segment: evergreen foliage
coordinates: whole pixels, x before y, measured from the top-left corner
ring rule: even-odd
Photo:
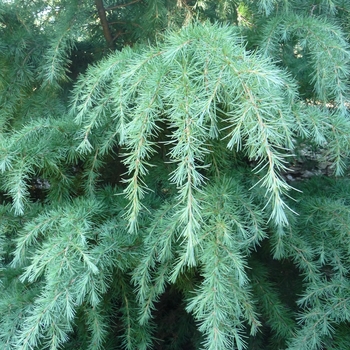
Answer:
[[[264,0],[256,1],[200,0],[96,1],[92,3],[60,0],[38,1],[9,0],[0,4],[0,291],[0,348],[9,350],[74,349],[284,349],[289,350],[350,349],[349,232],[350,183],[347,168],[350,149],[349,92],[350,56],[349,37],[350,1],[297,1]],[[302,173],[296,180],[296,168]]]

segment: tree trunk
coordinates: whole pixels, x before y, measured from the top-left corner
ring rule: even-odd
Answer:
[[[98,13],[101,23],[103,29],[103,33],[108,45],[108,47],[112,48],[114,47],[113,38],[111,34],[110,30],[106,16],[106,11],[104,7],[103,0],[95,0],[95,4],[98,11]]]

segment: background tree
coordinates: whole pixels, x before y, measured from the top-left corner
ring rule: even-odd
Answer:
[[[3,349],[200,349],[349,349],[349,180],[346,173],[349,153],[349,1],[164,1],[13,1],[0,4],[0,128],[1,214],[0,247],[1,259],[0,344]]]

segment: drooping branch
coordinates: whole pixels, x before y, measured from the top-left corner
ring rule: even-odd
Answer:
[[[103,33],[108,45],[108,47],[113,48],[114,44],[113,42],[113,38],[110,30],[106,15],[106,10],[103,4],[103,0],[95,0],[95,3],[98,13],[101,23],[103,29]]]

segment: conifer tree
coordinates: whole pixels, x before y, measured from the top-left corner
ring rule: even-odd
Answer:
[[[9,350],[74,349],[283,349],[288,350],[349,349],[350,298],[349,231],[350,182],[347,170],[350,149],[349,92],[349,37],[350,1],[237,0],[119,1],[11,0],[0,4],[0,257],[0,348]]]

